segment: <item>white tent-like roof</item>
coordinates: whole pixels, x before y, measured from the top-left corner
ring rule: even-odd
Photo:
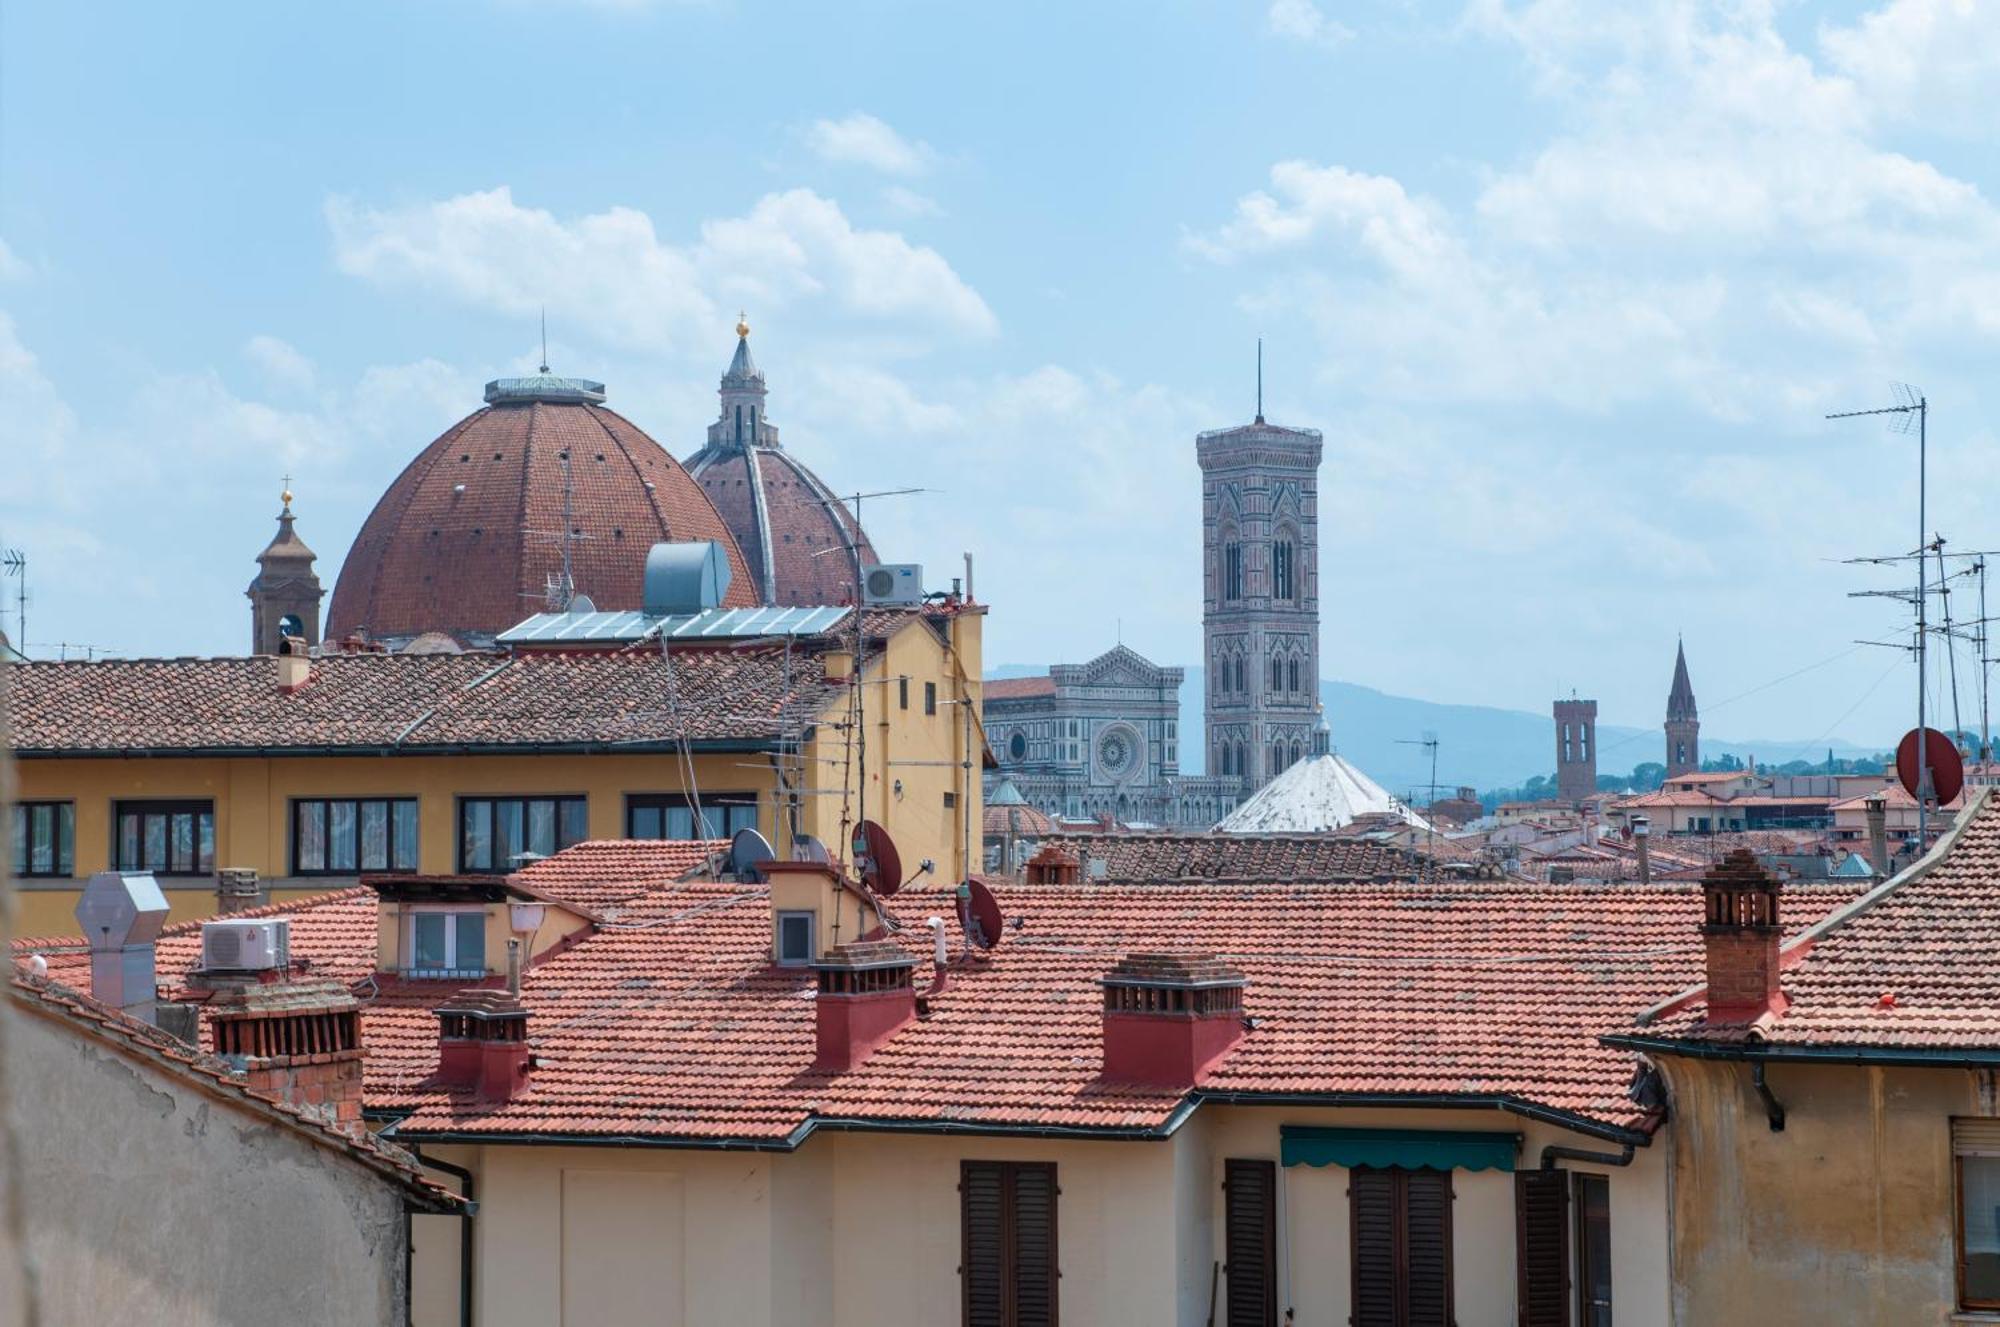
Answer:
[[[1426,820],[1341,756],[1332,754],[1297,761],[1215,826],[1221,833],[1319,833],[1340,829],[1362,815],[1388,813],[1418,828],[1429,828]]]

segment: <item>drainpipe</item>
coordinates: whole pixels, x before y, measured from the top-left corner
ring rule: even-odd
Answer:
[[[1635,1157],[1635,1145],[1627,1142],[1618,1153],[1599,1152],[1551,1143],[1543,1148],[1539,1167],[1544,1170],[1554,1170],[1558,1158],[1589,1164],[1617,1167],[1629,1166]]]
[[[1765,1106],[1770,1130],[1774,1132],[1784,1131],[1786,1120],[1786,1111],[1769,1086],[1766,1079],[1766,1066],[1762,1060],[1752,1061],[1752,1078],[1754,1087]]]
[[[448,1162],[423,1156],[420,1150],[414,1147],[410,1149],[422,1166],[443,1172],[459,1181],[465,1204],[461,1217],[459,1312],[460,1327],[474,1327],[474,1219],[477,1213],[476,1178],[472,1171]],[[408,1292],[414,1287],[406,1286],[406,1300],[413,1298]]]

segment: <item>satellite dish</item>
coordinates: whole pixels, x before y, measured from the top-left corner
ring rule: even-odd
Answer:
[[[576,594],[570,601],[568,611],[574,614],[594,613],[598,611],[594,602],[588,595]]]
[[[793,857],[795,861],[815,863],[825,865],[831,862],[830,854],[824,845],[813,835],[797,835],[794,839]]]
[[[900,855],[886,830],[873,820],[863,820],[855,828],[852,842],[853,858],[857,872],[870,891],[882,897],[893,895],[902,885]]]
[[[765,879],[761,864],[775,859],[776,854],[768,841],[754,828],[744,827],[732,837],[728,858],[729,870],[740,882],[763,883]]]
[[[1896,766],[1899,782],[1913,797],[1921,799],[1918,784],[1918,741],[1922,739],[1925,760],[1936,802],[1946,803],[1955,799],[1964,789],[1964,773],[1962,757],[1948,736],[1939,730],[1924,728],[1907,732],[1897,747]]]
[[[969,894],[969,913],[975,925],[971,937],[981,949],[992,949],[1001,937],[1004,918],[996,898],[984,884],[976,879],[968,882]]]

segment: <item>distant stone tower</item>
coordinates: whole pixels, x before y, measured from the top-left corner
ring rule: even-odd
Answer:
[[[1208,774],[1240,777],[1247,793],[1318,749],[1315,731],[1320,723],[1316,484],[1323,443],[1320,431],[1268,425],[1262,415],[1260,350],[1258,414],[1252,424],[1200,433],[1196,453],[1203,477],[1205,725]]]
[[[1677,656],[1667,707],[1665,723],[1667,778],[1700,770],[1698,737],[1699,726],[1697,705],[1690,681],[1683,647],[1677,644]]]
[[[246,591],[253,608],[252,654],[276,655],[281,635],[302,636],[309,646],[320,643],[320,604],[325,592],[314,570],[315,554],[297,537],[290,505],[293,495],[289,490],[283,491],[278,533],[257,559],[261,569]]]
[[[1557,796],[1563,802],[1576,803],[1596,794],[1597,748],[1595,729],[1598,702],[1572,698],[1554,702],[1554,715],[1557,739]]]

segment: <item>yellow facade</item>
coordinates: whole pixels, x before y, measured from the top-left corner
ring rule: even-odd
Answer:
[[[418,803],[418,868],[439,875],[457,870],[457,802],[460,797],[499,794],[584,796],[589,838],[624,838],[627,796],[687,792],[685,766],[675,754],[548,754],[445,755],[418,754],[21,759],[15,765],[18,798],[74,803],[74,876],[20,880],[14,935],[75,934],[73,911],[83,880],[112,864],[114,804],[126,800],[188,798],[214,801],[216,866],[253,868],[279,903],[352,884],[354,876],[297,876],[291,874],[291,807],[295,799],[350,796],[415,798]],[[946,620],[950,644],[915,619],[894,634],[871,663],[861,685],[867,741],[850,745],[845,699],[831,703],[797,757],[759,751],[698,753],[691,762],[701,795],[748,794],[757,799],[759,828],[782,856],[792,851],[794,805],[800,833],[814,835],[839,858],[846,856],[845,828],[860,810],[885,825],[902,850],[907,875],[929,858],[939,874],[962,879],[979,846],[967,836],[980,815],[979,652],[981,614],[976,610]],[[212,876],[160,877],[176,922],[211,915],[216,904]],[[926,684],[935,690],[933,712],[925,712]]]

